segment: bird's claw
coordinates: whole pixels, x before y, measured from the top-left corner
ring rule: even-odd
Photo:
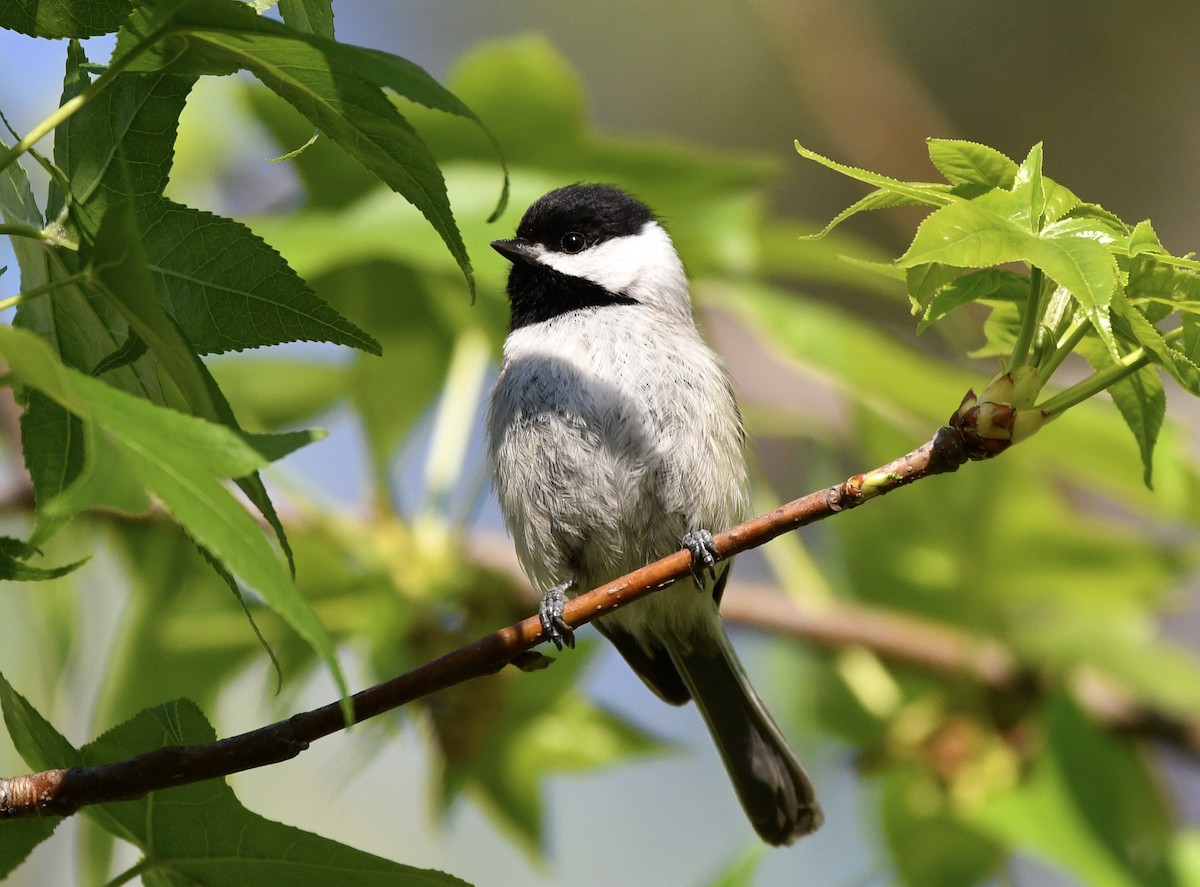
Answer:
[[[708,570],[711,577],[715,580],[716,576],[715,565],[720,556],[716,548],[711,532],[705,529],[699,529],[686,532],[682,539],[682,545],[690,552],[692,559],[692,576],[698,590],[703,590],[705,586],[703,571]]]
[[[540,602],[538,614],[542,628],[547,638],[561,651],[565,646],[573,649],[575,645],[574,630],[564,621],[564,610],[567,600],[566,591],[570,584],[563,584],[548,589]]]

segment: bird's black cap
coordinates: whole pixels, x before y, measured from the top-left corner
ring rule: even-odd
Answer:
[[[583,234],[588,247],[615,237],[638,234],[654,216],[647,206],[623,190],[610,185],[578,183],[549,192],[529,207],[517,229],[517,239],[541,244],[552,250],[561,250],[563,238],[569,233]]]
[[[512,328],[516,329],[580,309],[634,303],[634,299],[622,293],[609,292],[593,281],[568,275],[547,266],[538,260],[537,244],[550,252],[577,253],[613,238],[638,234],[655,218],[647,206],[623,190],[610,185],[577,183],[549,192],[529,207],[518,227],[515,238],[492,241],[492,248],[514,263],[509,277],[508,292],[512,308]]]

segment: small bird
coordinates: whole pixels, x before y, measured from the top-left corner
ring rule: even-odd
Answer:
[[[548,193],[529,207],[512,239],[495,240],[490,245],[512,263],[507,287],[512,320],[486,421],[489,456],[500,506],[524,571],[543,596],[539,614],[545,632],[558,648],[575,643],[562,611],[569,596],[600,585],[684,547],[692,553],[694,576],[594,621],[651,690],[671,705],[695,700],[753,827],[768,844],[785,845],[821,826],[823,818],[809,778],[751,684],[726,635],[718,609],[732,561],[719,561],[710,532],[742,521],[750,511],[743,426],[728,372],[694,325],[685,270],[668,234],[644,204],[615,186],[576,183]]]

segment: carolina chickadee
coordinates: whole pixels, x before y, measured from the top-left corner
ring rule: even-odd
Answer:
[[[651,690],[672,705],[695,699],[754,829],[770,844],[787,844],[819,827],[823,818],[808,777],[748,679],[724,631],[718,608],[732,562],[717,563],[710,532],[742,521],[749,509],[743,426],[726,367],[703,341],[693,321],[685,272],[669,236],[646,206],[616,187],[578,183],[546,194],[527,210],[513,239],[493,240],[492,247],[512,262],[508,285],[512,321],[487,420],[488,449],[500,505],[524,570],[544,596],[539,613],[548,635],[560,649],[574,638],[561,616],[568,595],[598,586],[685,546],[692,552],[697,586],[683,581],[594,622]]]

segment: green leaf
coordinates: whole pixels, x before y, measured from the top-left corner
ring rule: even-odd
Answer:
[[[152,865],[147,871],[161,884],[202,884],[218,887],[251,884],[267,887],[315,887],[329,883],[332,874],[358,885],[377,887],[464,887],[465,882],[446,874],[402,865],[264,818],[244,808],[222,778],[154,793],[141,799],[86,808],[85,813],[109,831],[139,848]],[[10,731],[30,766],[40,768],[78,764],[93,766],[123,760],[166,746],[187,746],[214,742],[215,733],[198,708],[188,700],[179,700],[147,710],[96,739],[77,752],[0,677],[0,699]]]
[[[971,200],[958,200],[933,212],[920,224],[909,248],[896,262],[904,268],[935,262],[966,268],[986,267],[1024,259],[1035,237],[1026,224],[1027,208],[1009,192],[997,189]]]
[[[193,284],[207,276],[224,286],[189,298],[171,281],[163,286],[164,293],[190,310],[176,309],[177,315],[200,319],[191,325],[219,332],[232,322],[238,328],[268,334],[284,329],[291,333],[334,329],[356,334],[360,344],[378,350],[378,344],[320,301],[275,253],[235,223],[212,222],[216,236],[208,238],[210,248],[221,246],[222,233],[235,236],[213,259],[188,256],[174,245],[185,239],[171,237],[167,252],[180,257],[179,264],[200,268],[182,278]],[[238,423],[223,396],[175,324],[158,303],[142,251],[140,233],[129,205],[125,203],[110,205],[97,232],[93,258],[95,284],[126,319],[141,341],[146,342],[174,380],[189,413],[239,430]],[[261,480],[252,473],[238,479],[238,484],[272,526],[291,564],[292,555],[285,533]],[[269,289],[286,294],[290,314],[277,302],[274,311],[250,311],[244,316],[230,305],[242,306],[236,286],[243,284],[245,301],[253,306],[255,298]],[[170,202],[150,194],[140,201],[144,209]],[[245,245],[270,255],[275,261],[264,263],[259,256],[247,256]],[[297,316],[300,307],[304,313],[289,326],[286,321]],[[222,317],[224,326],[217,327],[213,315]],[[189,211],[180,207],[179,215],[190,219]]]
[[[319,46],[331,56],[344,62],[350,67],[382,86],[389,88],[404,97],[428,108],[457,116],[475,123],[487,136],[493,145],[502,168],[503,178],[501,194],[495,208],[486,221],[493,222],[505,211],[509,195],[509,174],[498,143],[491,132],[471,109],[424,70],[406,59],[379,50],[326,41]]]
[[[926,302],[942,289],[965,274],[964,269],[939,263],[929,263],[904,269],[906,287],[912,309],[914,315],[919,314],[924,307]]]
[[[110,205],[100,222],[92,256],[94,285],[127,322],[133,331],[155,355],[181,393],[188,408],[195,415],[211,420],[216,419],[216,412],[192,347],[157,301],[141,243],[141,238],[131,205],[123,202]]]
[[[235,431],[240,431],[235,418],[214,382],[175,325],[158,304],[140,245],[139,233],[128,203],[113,204],[105,213],[97,233],[93,259],[96,284],[123,315],[141,340],[147,343],[174,381],[189,412],[198,417],[223,424]],[[292,554],[285,532],[267,492],[255,471],[236,477],[238,484],[271,525],[291,565]],[[246,438],[269,462],[280,458],[288,452],[311,441],[312,435],[298,434],[289,436]],[[310,294],[311,300],[329,316],[337,317],[334,312]],[[221,555],[210,552],[219,563]]]
[[[929,301],[917,328],[918,334],[957,308],[975,301],[988,300],[999,300],[1018,304],[1029,296],[1029,281],[1027,277],[1004,269],[988,268],[961,275],[938,290]]]
[[[1155,370],[1150,367],[1145,367],[1111,386],[1108,390],[1123,419],[1137,442],[1144,468],[1143,478],[1147,488],[1152,487],[1153,454],[1166,413],[1166,396],[1164,387]],[[1099,342],[1091,342],[1084,340],[1077,349],[1097,371],[1113,365],[1111,358]]]
[[[1200,304],[1200,276],[1192,271],[1175,267],[1164,260],[1162,256],[1153,254],[1148,248],[1144,248],[1132,258],[1129,268],[1129,278],[1125,290],[1130,299],[1144,299],[1161,300],[1172,308],[1179,304],[1194,312]]]
[[[131,0],[16,0],[0,4],[0,27],[30,36],[57,39],[71,37],[88,37],[115,32],[129,13],[132,5]]]
[[[951,184],[956,186],[967,185],[978,186],[985,190],[1000,188],[1008,190],[1013,187],[1018,167],[1016,163],[1000,152],[987,146],[968,141],[932,138],[927,140],[930,159]]]
[[[1043,154],[1041,142],[1033,146],[1017,171],[1011,191],[1021,201],[1028,200],[1026,220],[1030,231],[1036,233],[1044,227],[1046,219],[1047,199],[1046,189],[1042,174]]]
[[[238,432],[239,426],[216,384],[176,326],[158,304],[140,245],[139,234],[132,210],[123,203],[110,206],[97,233],[94,258],[96,285],[119,310],[141,340],[149,344],[178,387],[187,410],[200,418],[220,422]],[[252,472],[238,478],[238,484],[274,529],[290,565],[292,555],[286,534],[261,480]],[[305,305],[351,330],[355,328],[318,300],[301,281],[300,285],[307,293]],[[231,246],[223,260],[228,263],[229,253],[238,258],[238,248]],[[277,314],[268,319],[278,323]],[[147,197],[150,202],[161,198]]]
[[[145,342],[132,331],[120,347],[102,360],[91,370],[90,374],[99,377],[110,371],[131,365],[146,354],[148,349]]]
[[[70,189],[70,204],[75,218],[91,235],[111,202],[162,194],[170,174],[179,119],[196,78],[169,74],[120,75],[55,130],[54,163],[63,172],[63,180],[55,179],[51,184],[48,215],[57,219],[67,202],[63,184]],[[85,67],[88,61],[79,45],[72,42],[68,54],[62,102],[71,101],[92,83]]]
[[[1051,206],[1057,208],[1070,207],[1061,215],[1062,219],[1090,220],[1094,224],[1111,233],[1114,238],[1113,248],[1115,252],[1120,249],[1122,243],[1126,242],[1131,230],[1120,217],[1098,205],[1081,201],[1061,185],[1055,184],[1056,191],[1051,200]],[[1049,221],[1057,221],[1060,217],[1048,210],[1047,217]]]
[[[123,468],[120,457],[104,439],[95,437],[91,428],[58,403],[37,391],[30,391],[21,418],[22,449],[33,485],[37,507],[37,523],[30,541],[35,547],[51,537],[80,509],[101,505],[129,513],[141,513],[149,504],[142,489]],[[106,340],[115,348],[115,342],[100,316],[108,309],[87,299],[78,287],[72,286],[18,307],[16,323],[39,331],[65,353],[90,370],[89,360],[100,361]],[[53,253],[26,250],[27,240],[19,237],[14,245],[20,262],[23,284],[35,286],[67,273]],[[144,380],[130,368],[112,373],[109,380],[137,391]]]
[[[82,765],[83,758],[28,701],[15,690],[4,676],[0,673],[0,706],[6,727],[16,749],[28,766],[37,771]]]
[[[1195,259],[1190,256],[1183,257],[1166,254],[1157,256],[1158,260],[1177,268],[1183,269],[1195,272],[1200,272],[1200,260]]]
[[[1116,348],[1105,310],[1118,284],[1116,264],[1106,244],[1113,240],[1112,233],[1090,219],[1064,219],[1046,226],[1040,234],[1030,231],[1030,197],[997,189],[970,200],[959,200],[934,212],[922,222],[909,249],[896,262],[903,268],[934,262],[969,268],[981,268],[1021,261],[1041,269],[1077,299],[1114,355]]]
[[[36,391],[30,391],[20,419],[22,450],[33,487],[37,512],[37,522],[31,541],[34,546],[52,537],[70,517],[51,519],[45,506],[61,496],[78,481],[92,455],[84,438],[89,432],[78,418],[49,398]],[[134,502],[139,508],[148,505],[144,496]]]
[[[41,770],[69,766],[78,762],[78,754],[28,702],[12,688],[4,676],[0,673],[0,706],[7,729],[17,750],[32,769]],[[50,836],[61,821],[62,817],[38,818],[0,823],[0,876],[5,875],[23,861],[33,848]]]
[[[225,396],[203,363],[198,363],[216,411],[217,419],[225,426],[238,433],[270,461],[277,460],[298,447],[324,436],[323,431],[303,431],[278,434],[247,434],[243,432]],[[293,578],[295,573],[293,552],[275,508],[258,473],[254,473],[233,479],[239,488],[255,506],[273,530],[286,558]]]
[[[898,193],[888,189],[878,189],[871,192],[834,216],[826,226],[816,233],[805,235],[806,239],[820,239],[825,237],[844,222],[850,218],[863,212],[900,206],[921,206],[928,205],[926,201],[916,199],[908,195]]]
[[[1040,764],[1020,789],[994,797],[972,818],[979,828],[997,839],[1054,864],[1061,870],[1075,873],[1088,887],[1139,887],[1138,882],[1117,862],[1088,830],[1071,801],[1060,775],[1052,763]]]
[[[1135,225],[1130,235],[1128,252],[1131,257],[1139,256],[1144,253],[1162,254],[1166,252],[1154,229],[1149,220],[1143,220]]]
[[[49,838],[63,819],[60,817],[37,817],[4,822],[0,827],[0,834],[4,835],[0,843],[0,878],[5,878],[24,861],[37,845]]]
[[[1116,267],[1110,247],[1119,234],[1093,218],[1068,217],[1049,224],[1042,231],[1040,240],[1048,243],[1050,248],[1040,250],[1033,263],[1041,267],[1060,284],[1072,292],[1085,308],[1106,306],[1116,286]]]
[[[209,354],[296,341],[333,342],[379,355],[380,343],[322,301],[275,250],[241,223],[151,195],[138,202],[140,226],[144,234],[149,265],[164,305],[199,352]]]
[[[132,201],[138,226],[123,232],[143,244],[163,305],[199,353],[216,353],[292,341],[329,341],[378,353],[378,342],[324,304],[273,249],[238,222],[177,204],[161,196],[169,175],[178,120],[194,79],[189,77],[154,73],[122,76],[60,127],[55,144],[56,163],[71,180],[71,205],[81,213],[90,234],[112,203]],[[74,46],[69,54],[67,98],[87,83],[82,52]],[[64,201],[61,190],[54,188],[50,211],[56,214]]]
[[[240,580],[260,593],[267,604],[310,644],[327,664],[344,694],[346,687],[333,645],[309,606],[297,593],[287,573],[254,520],[223,485],[222,478],[247,478],[287,447],[306,443],[312,436],[303,434],[271,439],[241,437],[226,427],[160,407],[119,391],[85,375],[62,366],[43,340],[19,330],[0,327],[0,350],[17,379],[37,389],[77,416],[97,440],[104,439],[141,483],[156,496],[194,540]],[[253,446],[269,440],[273,449],[266,456]]]
[[[93,422],[108,431],[121,443],[151,442],[158,433],[163,457],[182,454],[179,464],[231,477],[247,474],[266,464],[267,459],[228,429],[155,405],[112,388],[99,381],[62,365],[47,344],[32,334],[17,329],[0,327],[0,349],[14,374],[21,382],[42,392],[87,423]],[[157,462],[161,454],[153,454]]]
[[[1125,229],[1120,220],[1096,207],[1082,207],[1078,198],[1068,189],[1042,174],[1043,151],[1041,143],[1037,143],[1031,149],[1026,159],[1018,169],[1011,191],[1022,200],[1028,200],[1028,217],[1030,230],[1035,232],[1068,216],[1078,222],[1087,220],[1107,231],[1115,227],[1123,233]]]
[[[320,130],[421,211],[448,248],[471,287],[475,284],[471,264],[454,220],[439,167],[420,138],[378,86],[345,60],[338,44],[292,30],[286,26],[254,14],[252,10],[231,0],[192,0],[174,10],[165,28],[171,34],[133,62],[128,70],[222,74],[245,68],[303,113]],[[150,12],[137,9],[119,37],[114,58],[131,50],[138,37],[151,29]]]
[[[286,24],[298,31],[330,39],[334,39],[334,17],[331,0],[280,0],[279,9]]]
[[[1156,327],[1135,307],[1130,304],[1123,293],[1117,292],[1112,303],[1112,313],[1114,317],[1114,328],[1149,353],[1153,364],[1167,371],[1182,388],[1192,394],[1200,395],[1200,366],[1194,363],[1182,352],[1170,346]]]
[[[86,563],[88,557],[64,566],[52,568],[41,568],[28,565],[24,562],[36,552],[26,543],[10,537],[0,537],[0,580],[31,581],[42,581],[56,578],[66,575]]]
[[[919,204],[939,207],[943,207],[951,203],[948,186],[932,183],[920,183],[906,182],[876,173],[839,163],[806,148],[796,141],[795,148],[801,156],[863,183],[872,185],[879,189]]]
[[[187,93],[176,78],[148,78],[157,85],[148,91],[131,88],[137,78],[120,78],[110,87],[121,93],[111,106],[107,89],[60,127],[56,137],[56,158],[65,175],[79,176],[79,199],[88,199],[88,212],[73,200],[73,217],[87,234],[92,234],[111,196],[125,187],[148,187],[166,180],[175,121]],[[22,285],[26,290],[58,284],[51,294],[20,304],[13,324],[36,332],[54,347],[65,364],[87,372],[103,365],[129,341],[127,326],[114,307],[83,287],[78,278],[80,253],[35,242],[27,238],[16,238],[13,245],[20,265]],[[164,399],[155,365],[149,360],[123,366],[108,364],[106,378],[109,384],[161,403]],[[40,228],[43,224],[18,164],[6,169],[2,184],[11,184],[0,197],[4,214]],[[79,94],[88,82],[81,66],[87,62],[77,44],[69,47],[64,102]],[[52,180],[51,201],[57,219],[65,202],[58,174]],[[35,449],[65,450],[67,441],[43,438]],[[128,149],[128,156],[144,162],[111,166],[116,152]],[[55,428],[55,423],[38,423],[38,428]],[[105,139],[127,139],[120,146]],[[85,238],[80,251],[89,249]],[[146,133],[143,141],[134,133]]]
[[[1182,316],[1182,322],[1183,338],[1181,342],[1180,352],[1185,358],[1194,363],[1200,362],[1200,317],[1186,311]]]
[[[45,224],[42,213],[33,194],[25,169],[16,161],[0,171],[0,219],[7,223],[24,224],[36,229],[42,229]],[[27,289],[44,284],[47,278],[44,273],[44,250],[40,243],[31,238],[15,237],[8,239],[21,271],[22,286]],[[6,151],[9,147],[0,139],[0,152]],[[41,276],[34,280],[39,270],[43,272]]]
[[[1090,829],[1132,870],[1140,883],[1146,885],[1169,883],[1166,843],[1172,830],[1172,816],[1161,783],[1148,767],[1148,759],[1137,742],[1094,722],[1068,697],[1054,703],[1045,718],[1048,739],[1061,767],[1064,779]]]

